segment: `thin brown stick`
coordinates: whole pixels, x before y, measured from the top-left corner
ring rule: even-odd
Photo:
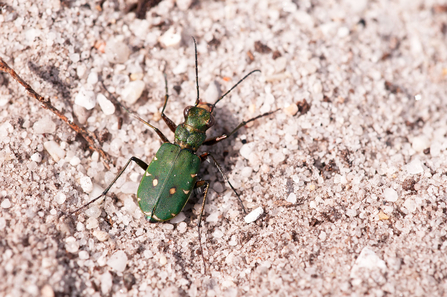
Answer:
[[[49,110],[70,126],[75,132],[79,134],[88,142],[89,148],[99,153],[103,160],[103,162],[107,169],[110,169],[111,158],[107,153],[103,151],[97,143],[99,143],[95,135],[84,128],[79,126],[73,122],[70,121],[67,117],[54,107],[52,105],[50,99],[46,99],[33,90],[31,86],[24,81],[13,69],[8,66],[6,62],[0,57],[0,70],[9,74],[27,90],[30,96],[42,103],[42,107]]]

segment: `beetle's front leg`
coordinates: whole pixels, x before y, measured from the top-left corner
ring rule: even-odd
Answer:
[[[202,258],[204,266],[204,272],[206,275],[206,266],[201,240],[201,234],[200,232],[201,222],[203,214],[207,196],[209,188],[210,183],[207,181],[196,181],[194,188],[198,188],[205,187],[203,200],[198,221],[198,236],[200,248],[201,250]]]
[[[105,196],[113,185],[123,173],[126,169],[130,163],[132,161],[133,161],[138,165],[145,171],[147,170],[148,166],[145,162],[133,156],[128,161],[124,167],[118,174],[108,187],[102,192],[102,194],[89,202],[78,208],[74,211],[73,211],[69,213],[72,214],[88,206],[102,197]]]

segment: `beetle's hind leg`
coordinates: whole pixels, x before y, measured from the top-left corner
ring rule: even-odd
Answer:
[[[128,161],[124,167],[110,184],[102,193],[101,195],[95,198],[89,202],[69,213],[71,214],[75,213],[88,206],[98,200],[102,197],[105,196],[113,185],[123,173],[129,165],[131,161],[133,161],[138,165],[145,171],[147,170],[148,166],[145,162],[133,156]]]
[[[204,212],[204,209],[208,192],[210,183],[208,182],[210,181],[197,181],[194,188],[199,188],[204,187],[204,195],[202,204],[199,217],[197,226],[198,228],[198,236],[200,248],[201,250],[202,258],[204,266],[204,274],[206,274],[206,265],[204,257],[203,249],[201,241],[201,234],[200,230],[202,217]]]

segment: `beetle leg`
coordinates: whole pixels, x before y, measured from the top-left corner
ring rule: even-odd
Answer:
[[[124,167],[118,174],[108,187],[103,191],[101,195],[95,198],[89,202],[78,208],[74,211],[70,212],[70,214],[76,213],[77,212],[82,209],[83,209],[99,199],[107,194],[110,189],[113,185],[123,173],[126,169],[132,160],[144,170],[146,171],[148,167],[148,165],[143,161],[133,156],[128,161]]]
[[[201,222],[203,214],[207,196],[208,191],[210,183],[207,181],[197,181],[194,188],[205,187],[204,194],[204,196],[200,213],[198,221],[198,236],[200,248],[201,250],[202,258],[204,266],[204,274],[206,274],[206,265],[204,257],[203,249],[201,241],[201,231],[200,233]]]
[[[173,133],[175,133],[175,132],[177,125],[170,119],[166,116],[164,112],[167,105],[168,99],[169,98],[168,91],[167,78],[165,73],[164,72],[165,86],[165,101],[162,110],[161,114],[162,118],[168,126]]]
[[[203,142],[203,145],[213,145],[227,138],[233,134],[242,127],[249,123],[262,117],[264,117],[272,114],[278,111],[279,109],[276,110],[271,112],[268,112],[257,116],[241,123],[230,133],[228,135],[226,134],[208,139]]]
[[[206,152],[198,157],[202,160],[202,162],[209,156],[211,157],[215,165],[218,169],[226,183],[229,185],[236,195],[241,205],[243,211],[246,215],[246,211],[243,203],[239,195],[235,189],[226,177],[222,170],[220,166],[217,162],[215,158],[208,152]]]
[[[125,106],[114,97],[112,93],[109,92],[105,86],[103,81],[101,81],[102,84],[104,89],[108,92],[113,101],[123,109],[130,115],[134,118],[138,120],[146,125],[150,127],[156,132],[163,142],[164,143],[169,142],[169,141],[165,135],[157,128],[146,121],[140,117],[135,113],[126,108]],[[166,98],[165,105],[167,101],[167,99]]]

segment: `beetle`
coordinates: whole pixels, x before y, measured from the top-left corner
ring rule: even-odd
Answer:
[[[116,100],[118,104],[132,116],[150,127],[157,133],[163,143],[149,165],[137,157],[132,156],[110,184],[100,195],[71,213],[77,212],[106,195],[113,185],[123,173],[132,161],[142,168],[145,172],[141,180],[137,193],[137,199],[139,206],[148,222],[162,222],[172,219],[181,212],[195,188],[204,188],[204,195],[198,222],[198,236],[206,274],[206,267],[201,243],[200,228],[210,182],[198,179],[198,174],[201,164],[209,157],[213,158],[214,163],[237,197],[245,214],[246,212],[242,200],[237,192],[228,180],[214,157],[208,151],[198,156],[197,151],[201,145],[213,145],[229,137],[246,124],[255,120],[269,115],[277,111],[268,112],[243,122],[228,134],[206,139],[206,131],[212,127],[215,123],[213,114],[216,104],[220,101],[250,75],[260,70],[252,71],[246,75],[213,104],[200,101],[198,79],[197,45],[194,37],[197,98],[194,105],[185,108],[184,113],[185,121],[181,124],[177,125],[164,114],[169,99],[166,75],[165,76],[165,99],[161,114],[162,118],[174,135],[174,140],[172,144],[161,131],[129,110]]]

